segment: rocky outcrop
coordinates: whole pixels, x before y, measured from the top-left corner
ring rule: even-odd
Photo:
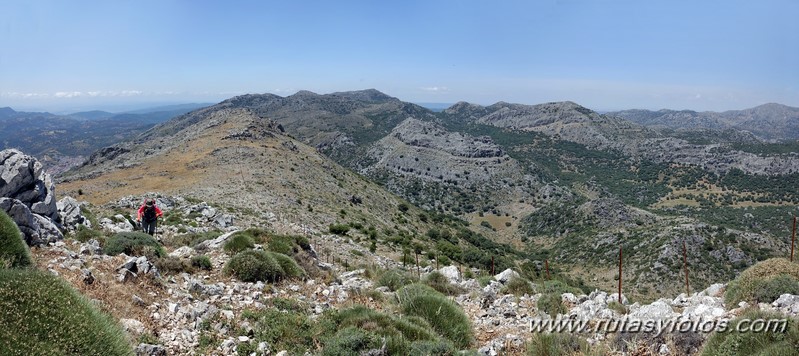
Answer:
[[[58,214],[60,215],[63,227],[68,230],[76,230],[80,224],[88,228],[92,227],[91,223],[88,218],[82,215],[81,210],[81,203],[71,197],[67,196],[58,201],[56,205],[57,206]]]
[[[63,238],[56,201],[54,185],[50,175],[44,172],[42,164],[34,158],[14,149],[0,151],[0,208],[9,214],[19,227],[27,243],[32,246],[56,241]]]
[[[54,188],[54,184],[49,174],[44,172],[42,164],[34,158],[14,149],[0,151],[0,196],[20,200],[34,213],[51,219],[55,222],[59,222]]]

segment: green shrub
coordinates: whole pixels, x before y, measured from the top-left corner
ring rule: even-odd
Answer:
[[[791,276],[783,274],[765,281],[760,281],[756,282],[756,286],[754,292],[754,300],[759,303],[770,303],[776,300],[783,294],[799,295],[799,280]]]
[[[387,353],[393,355],[404,355],[455,354],[455,349],[451,342],[441,339],[426,320],[417,316],[401,317],[395,317],[361,306],[356,306],[351,308],[326,313],[321,320],[327,320],[328,328],[340,331],[324,340],[324,354],[359,354],[370,349],[380,348],[385,340]],[[368,341],[377,339],[381,341],[375,344]]]
[[[237,233],[232,236],[224,243],[223,247],[224,251],[231,255],[233,255],[245,250],[254,248],[254,243],[253,239],[250,235],[242,233]]]
[[[383,286],[387,287],[392,291],[396,291],[404,286],[415,282],[415,278],[409,274],[401,270],[394,269],[383,272],[377,282],[378,286]]]
[[[192,257],[191,262],[192,266],[199,269],[210,271],[212,268],[212,263],[209,257],[205,255],[200,255]]]
[[[446,295],[451,295],[449,296],[458,295],[464,293],[464,289],[458,286],[451,283],[444,275],[437,271],[433,271],[425,277],[423,282],[437,291]]]
[[[777,297],[781,294],[786,293],[790,293],[796,290],[796,285],[799,280],[799,264],[792,263],[784,258],[773,258],[758,263],[750,267],[744,271],[734,280],[728,284],[725,294],[725,303],[729,306],[736,306],[740,301],[755,302],[773,302],[774,299],[765,300],[772,297]]]
[[[419,316],[431,325],[434,330],[460,348],[466,348],[473,340],[473,333],[469,319],[459,306],[442,294],[425,285],[417,284],[411,284],[398,291],[396,296],[403,313],[410,316]]]
[[[522,296],[526,294],[531,295],[535,294],[532,284],[529,280],[519,277],[514,276],[508,281],[506,285],[502,288],[501,293],[506,294],[512,294],[518,296]]]
[[[265,281],[272,282],[279,280],[285,274],[279,263],[270,255],[266,251],[249,250],[245,250],[232,257],[225,267],[224,272],[235,276],[242,281],[247,282]]]
[[[268,305],[280,310],[286,311],[301,312],[307,309],[307,306],[303,303],[296,299],[292,299],[277,297],[268,299]]]
[[[268,250],[286,255],[290,255],[294,252],[293,246],[294,242],[294,238],[290,236],[274,236],[269,239],[267,247]]]
[[[346,235],[350,229],[350,227],[346,224],[333,224],[329,225],[329,232],[338,235]]]
[[[248,321],[252,324],[254,332],[253,338],[256,345],[259,342],[266,342],[276,349],[289,351],[289,354],[296,355],[301,355],[315,347],[315,334],[319,331],[313,321],[308,318],[305,314],[294,311],[287,311],[271,308],[267,308],[257,311],[246,311],[242,314],[242,318]]]
[[[553,293],[545,293],[538,299],[537,304],[537,308],[547,314],[554,318],[559,314],[567,313],[567,307],[563,304],[561,294]]]
[[[747,325],[751,327],[751,320],[760,319],[764,320],[775,319],[786,319],[784,315],[756,310],[751,310],[731,321],[726,332],[717,332],[711,335],[702,352],[701,356],[747,356],[751,355],[768,356],[794,356],[799,355],[799,325],[796,319],[787,318],[786,330],[774,330],[759,332],[750,331],[746,332],[736,332],[736,326],[744,320],[748,318]]]
[[[254,250],[246,250],[235,255],[228,263],[225,267],[224,271],[228,274],[234,275],[242,281],[247,282],[254,282],[258,281],[275,282],[287,278],[293,278],[305,276],[305,272],[292,258],[278,253]]]
[[[329,338],[325,341],[325,346],[322,354],[331,356],[346,355],[359,355],[363,351],[373,349],[380,349],[382,345],[382,340],[378,335],[370,333],[362,329],[352,327],[348,327],[339,331],[333,336]]]
[[[103,249],[105,254],[113,256],[122,253],[132,256],[147,256],[153,254],[158,257],[167,255],[160,244],[151,236],[147,234],[139,232],[120,232],[108,239]]]
[[[28,248],[16,223],[9,217],[5,211],[0,210],[0,269],[7,267],[15,268],[32,266],[32,259]]]
[[[279,279],[286,278],[297,278],[305,276],[305,271],[301,268],[299,266],[294,259],[281,253],[273,252],[266,253],[275,260],[280,266],[283,272],[283,276]]]
[[[104,236],[101,231],[94,230],[85,226],[81,224],[75,232],[73,236],[75,240],[82,242],[86,242],[92,239],[98,240],[102,240]]]
[[[103,313],[60,278],[34,270],[0,270],[0,348],[3,354],[26,355],[133,355],[133,351],[122,330],[112,317]]]

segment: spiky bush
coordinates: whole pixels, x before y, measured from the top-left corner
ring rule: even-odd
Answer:
[[[588,346],[586,341],[575,335],[570,334],[548,333],[535,333],[526,346],[526,354],[530,356],[558,356],[583,355],[587,353]]]
[[[404,286],[415,282],[415,278],[409,274],[401,270],[396,269],[392,269],[384,272],[380,276],[377,282],[378,286],[383,286],[388,287],[392,291],[396,291]]]
[[[81,224],[75,232],[73,236],[76,241],[85,242],[92,239],[98,240],[103,240],[104,236],[102,232],[89,228]]]
[[[133,256],[139,256],[154,255],[158,257],[166,256],[166,254],[161,245],[151,236],[147,234],[139,232],[120,232],[109,238],[102,251],[107,255],[113,256],[122,253]]]
[[[329,225],[329,232],[338,235],[346,235],[350,229],[350,226],[346,224],[333,224]]]
[[[702,356],[747,356],[751,355],[764,356],[794,356],[799,355],[799,326],[795,319],[787,318],[783,315],[755,310],[751,310],[731,321],[726,332],[718,332],[711,335],[702,352]],[[772,319],[787,319],[788,323],[785,330],[774,330],[759,332],[739,332],[735,329],[744,319],[749,321],[757,319],[767,320]]]
[[[362,306],[357,306],[347,309],[326,313],[320,324],[339,331],[332,335],[324,338],[324,354],[329,355],[352,354],[357,355],[369,350],[381,348],[385,341],[387,354],[408,355],[454,355],[456,351],[452,342],[440,337],[427,321],[418,316],[400,317],[391,316]]]
[[[254,248],[254,241],[252,237],[248,234],[244,233],[237,233],[232,236],[224,243],[223,247],[224,251],[231,255],[234,255],[245,250]]]
[[[294,246],[295,241],[294,237],[288,236],[278,235],[280,236],[272,236],[269,240],[267,245],[267,249],[274,252],[281,253],[287,255],[291,255],[294,251]]]
[[[528,280],[524,278],[513,276],[507,283],[503,288],[501,292],[505,294],[512,294],[517,296],[528,295],[533,295],[535,292],[532,283]]]
[[[119,325],[109,316],[103,313],[60,278],[34,270],[0,270],[0,349],[2,354],[17,355],[133,355],[132,349]]]
[[[226,265],[224,271],[227,273],[235,276],[242,281],[247,282],[266,281],[273,282],[279,279],[284,273],[281,267],[275,259],[270,256],[266,251],[246,250],[235,255]]]
[[[468,318],[460,307],[444,295],[425,285],[419,284],[412,284],[402,288],[396,293],[397,300],[403,313],[407,315],[420,317],[430,324],[434,330],[457,346],[463,348],[467,347],[473,340],[473,334],[470,322]]]
[[[191,263],[193,267],[204,270],[211,270],[212,268],[212,263],[209,257],[205,255],[198,255],[200,256],[195,256],[191,258]]]
[[[0,269],[7,267],[13,268],[26,267],[32,265],[31,255],[19,229],[16,223],[9,217],[5,211],[0,210]]]
[[[773,258],[758,263],[750,267],[743,272],[734,280],[728,284],[725,294],[725,303],[730,306],[736,305],[741,301],[753,302],[755,303],[762,302],[769,303],[774,301],[780,295],[786,293],[798,294],[797,290],[799,283],[799,264],[792,263],[784,258]]]
[[[545,293],[538,299],[537,304],[537,308],[547,314],[554,318],[559,314],[567,312],[567,307],[563,304],[561,294],[553,293]]]
[[[458,286],[451,283],[444,275],[437,271],[433,271],[425,277],[423,282],[437,291],[446,295],[450,295],[450,296],[462,294],[464,291],[464,289]]]
[[[311,350],[314,346],[314,337],[317,331],[314,322],[306,315],[300,312],[288,310],[279,310],[275,308],[267,308],[256,311],[246,311],[242,314],[242,318],[252,324],[254,332],[253,338],[259,342],[266,342],[276,348],[289,351],[290,354],[299,355]]]
[[[297,278],[305,276],[305,271],[297,264],[295,260],[288,256],[280,253],[274,252],[267,252],[267,254],[273,258],[280,266],[283,271],[283,276],[280,278]]]
[[[229,261],[224,270],[227,273],[235,276],[241,280],[247,282],[265,281],[266,282],[275,282],[287,278],[301,277],[306,273],[298,266],[294,260],[287,256],[278,253],[255,250],[247,250],[237,254]]]

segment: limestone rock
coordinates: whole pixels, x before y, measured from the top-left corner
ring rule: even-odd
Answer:
[[[91,223],[86,217],[81,214],[81,203],[71,197],[67,196],[57,202],[56,206],[61,219],[61,221],[64,227],[69,230],[75,230],[79,225],[83,225],[87,227],[92,228]]]
[[[506,270],[494,276],[494,279],[504,284],[508,282],[511,278],[515,277],[519,277],[519,274],[511,269],[506,269]]]
[[[438,272],[440,273],[448,279],[451,283],[455,283],[460,281],[461,277],[458,268],[455,266],[447,266],[439,269]]]
[[[144,344],[140,344],[136,347],[135,352],[136,356],[167,356],[167,351],[164,347],[159,345]]]
[[[59,221],[57,209],[53,182],[49,174],[44,172],[42,164],[34,158],[14,149],[0,150],[0,197],[14,198],[21,201],[34,213],[51,219],[57,222]]]

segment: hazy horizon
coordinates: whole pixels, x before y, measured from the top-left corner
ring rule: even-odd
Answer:
[[[286,96],[302,89],[322,93],[374,88],[407,102],[446,103],[465,101],[486,105],[501,101],[529,104],[569,100],[599,111],[628,109],[718,111],[742,109],[773,102],[799,107],[799,23],[792,18],[799,10],[799,3],[785,0],[716,2],[558,1],[497,3],[445,1],[391,4],[357,1],[340,3],[262,2],[202,3],[183,1],[102,2],[45,0],[32,2],[5,2],[0,5],[0,79],[0,107],[60,112],[122,107],[132,108],[179,103],[216,102],[245,93],[270,93]]]

